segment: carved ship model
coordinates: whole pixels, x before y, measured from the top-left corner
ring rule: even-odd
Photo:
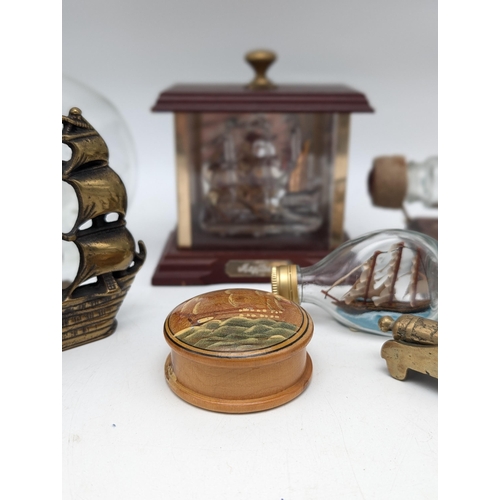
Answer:
[[[407,248],[402,242],[393,246],[389,251],[391,258],[387,266],[377,269],[377,260],[386,252],[376,251],[371,258],[338,280],[327,290],[322,290],[323,294],[344,310],[353,314],[358,314],[367,311],[387,311],[403,313],[414,313],[424,311],[430,307],[429,288],[427,278],[423,269],[420,254],[418,250]],[[361,267],[361,273],[359,277],[340,300],[330,294],[331,290],[345,281]],[[397,293],[397,287],[404,278],[408,283],[405,291],[402,295]],[[403,259],[403,251],[412,253],[412,259]],[[410,268],[406,270],[404,268],[409,260]]]
[[[105,142],[93,127],[84,119],[79,108],[72,108],[68,116],[63,116],[62,142],[70,148],[72,155],[70,160],[62,162],[62,179],[74,188],[78,201],[78,212],[74,226],[69,232],[61,234],[63,241],[74,242],[80,254],[79,266],[75,279],[62,292],[62,344],[63,350],[107,337],[113,333],[117,324],[115,317],[137,273],[144,262],[146,256],[145,243],[138,241],[139,253],[135,252],[135,243],[131,234],[126,228],[125,218],[127,199],[125,187],[120,178],[108,165],[109,152]]]

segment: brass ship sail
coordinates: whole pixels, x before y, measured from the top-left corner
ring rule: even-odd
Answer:
[[[108,149],[103,139],[82,115],[78,108],[72,108],[68,116],[63,116],[62,142],[70,148],[72,154],[70,160],[62,162],[62,179],[74,188],[78,202],[78,212],[75,223],[70,231],[62,234],[62,240],[74,243],[78,249],[80,257],[79,267],[76,276],[71,284],[62,290],[62,336],[63,350],[103,338],[113,333],[116,327],[115,317],[137,273],[145,260],[146,252],[143,242],[138,242],[139,252],[135,252],[135,242],[125,223],[127,200],[125,187],[120,178],[108,165]]]

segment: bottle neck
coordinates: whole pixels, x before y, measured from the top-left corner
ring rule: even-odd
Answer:
[[[322,302],[323,296],[318,290],[321,288],[318,283],[318,277],[316,274],[316,266],[304,268],[297,266],[297,291],[299,304],[306,303],[310,303],[325,307]]]
[[[437,207],[438,203],[438,161],[437,157],[432,157],[422,162],[408,162],[407,171],[408,181],[407,192],[405,198],[406,202],[421,201],[426,207]]]
[[[303,298],[304,294],[303,290],[304,288],[304,281],[301,267],[297,265],[296,269],[297,275],[297,286],[298,300],[300,305],[303,301],[304,302]]]

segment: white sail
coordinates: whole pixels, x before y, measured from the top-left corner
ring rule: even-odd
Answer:
[[[390,251],[392,255],[388,268],[387,276],[381,286],[378,288],[377,293],[371,296],[373,303],[378,306],[391,301],[393,299],[395,283],[401,259],[401,255],[404,245],[396,244],[391,247]]]
[[[423,295],[424,296],[428,296],[429,294],[429,287],[428,282],[425,276],[421,273],[419,273],[419,276],[423,278],[421,279],[417,282],[416,289],[417,294]]]
[[[365,262],[359,265],[336,281],[328,290],[323,290],[324,295],[333,299],[335,303],[349,305],[360,310],[364,307],[371,309],[385,309],[403,311],[406,304],[410,308],[422,308],[429,300],[429,286],[425,272],[422,267],[421,257],[418,249],[405,247],[404,242],[398,242],[390,247],[388,251],[377,251]],[[360,274],[348,291],[339,300],[329,294],[330,290],[344,282],[347,278],[361,269]],[[383,254],[390,254],[385,258],[376,259]]]
[[[420,256],[417,249],[417,251],[412,261],[411,279],[406,291],[405,296],[408,295],[410,296],[410,305],[413,306],[416,304],[417,295],[427,298],[429,295],[429,287],[427,279],[424,273],[419,271],[420,265]]]
[[[350,304],[357,299],[366,296],[371,296],[377,292],[373,285],[373,277],[376,260],[380,252],[378,252],[362,265],[362,271],[359,277],[351,288],[343,297],[346,304]]]

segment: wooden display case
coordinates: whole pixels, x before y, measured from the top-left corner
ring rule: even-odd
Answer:
[[[275,57],[270,52],[256,52],[246,55],[258,75],[249,85],[175,85],[159,95],[152,111],[175,113],[176,172],[178,220],[177,227],[170,235],[153,277],[153,285],[168,285],[268,281],[272,266],[291,262],[303,266],[311,265],[345,240],[344,223],[345,190],[347,177],[350,113],[374,111],[362,93],[341,85],[275,85],[265,77],[265,70]]]

